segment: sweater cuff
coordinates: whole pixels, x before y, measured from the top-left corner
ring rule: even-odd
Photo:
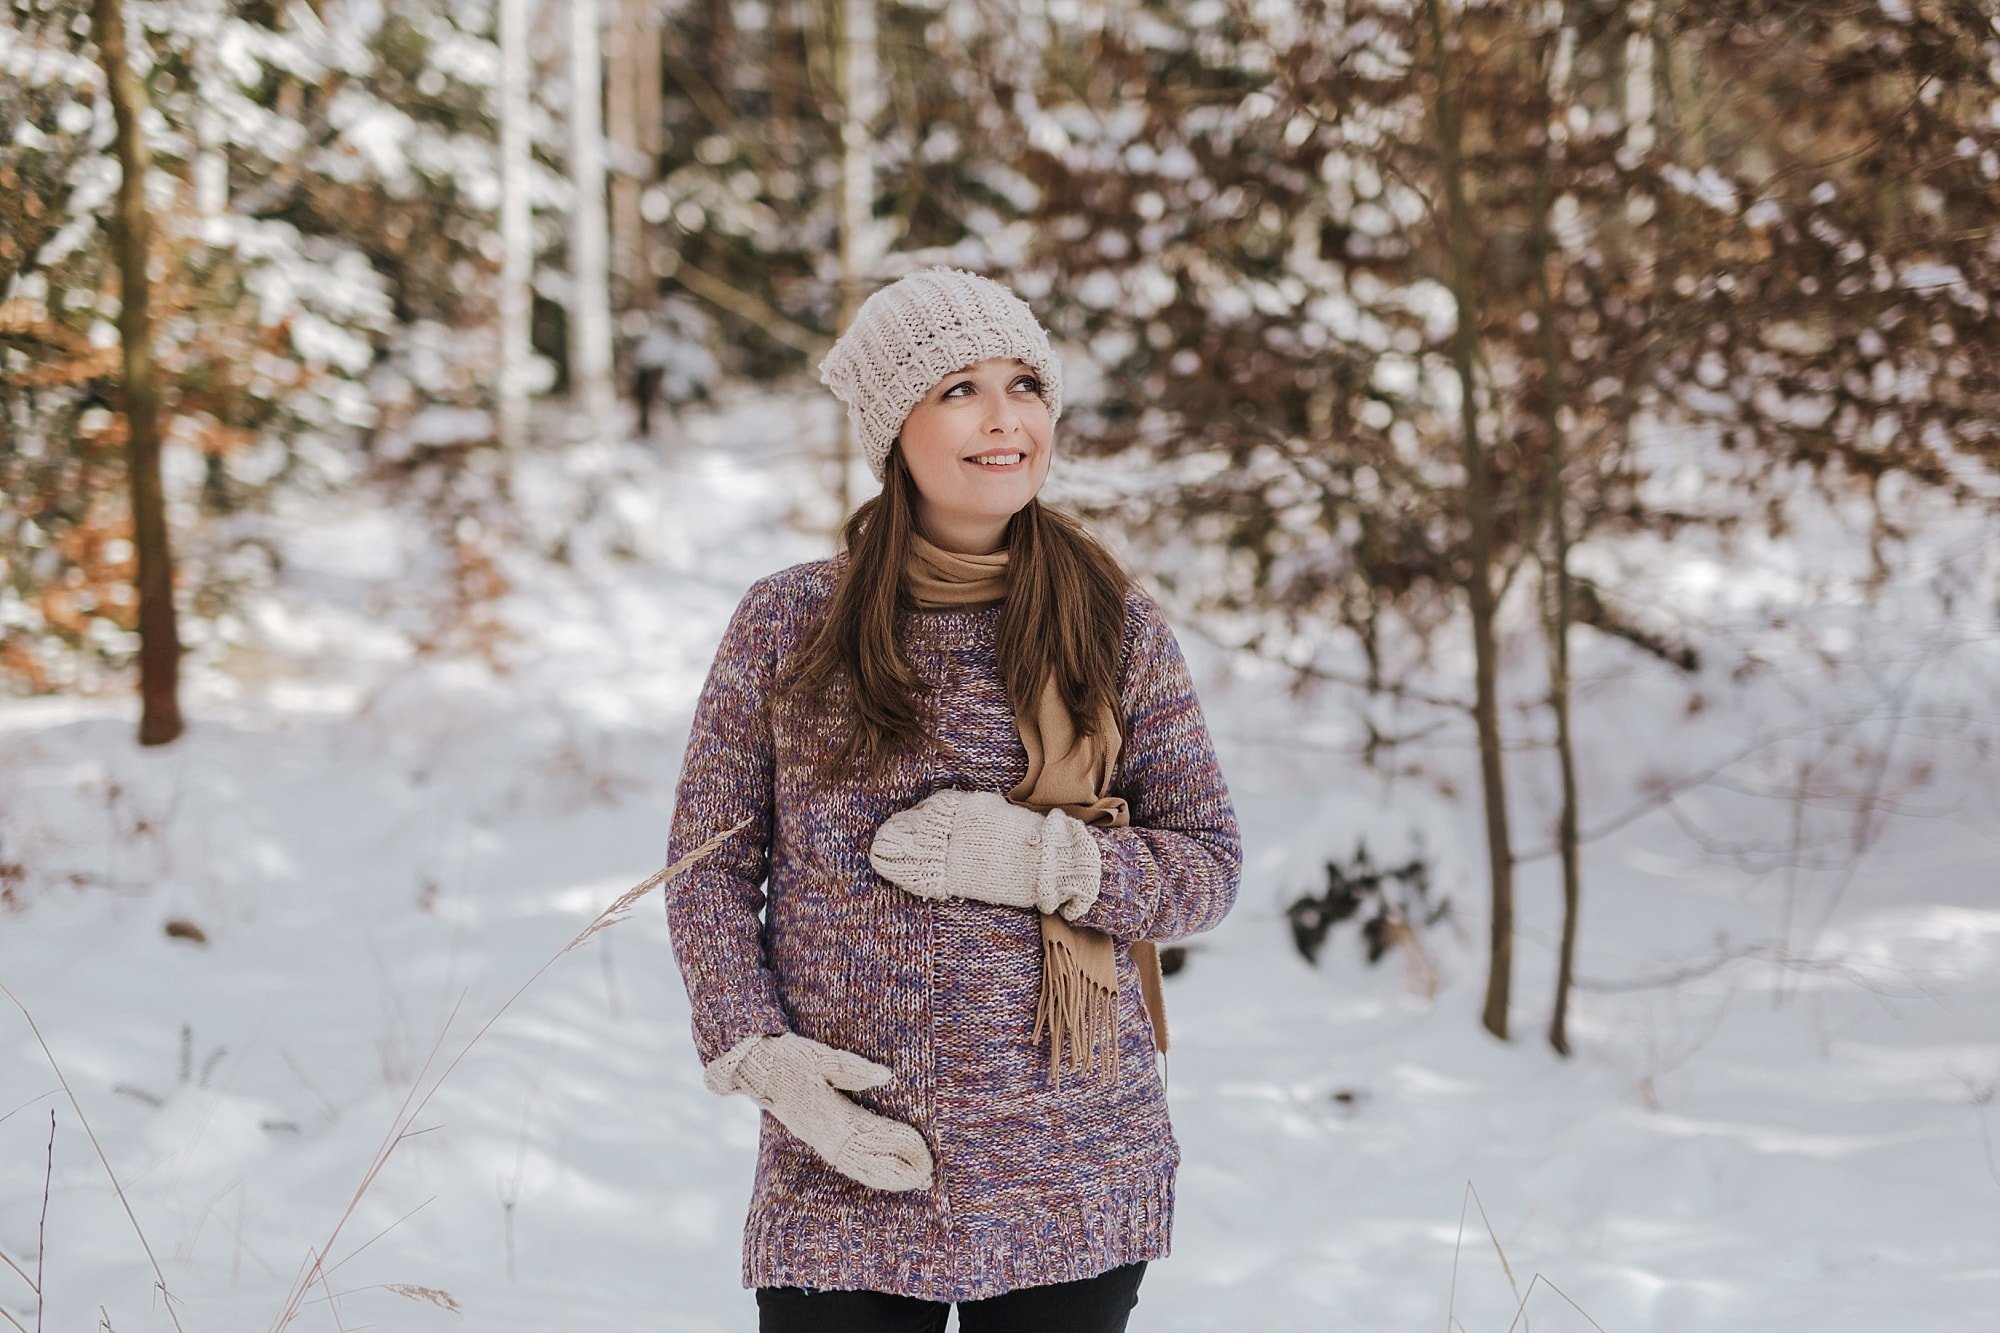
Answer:
[[[737,1072],[744,1059],[773,1034],[755,1034],[745,1038],[704,1066],[703,1083],[708,1090],[719,1096],[726,1096],[739,1091],[736,1081]]]
[[[706,1064],[723,1057],[754,1037],[776,1035],[793,1030],[790,1019],[778,1002],[758,996],[742,994],[739,989],[719,987],[702,991],[691,1016],[691,1028],[698,1057]]]
[[[1159,902],[1159,884],[1141,867],[1132,866],[1128,858],[1133,830],[1129,827],[1111,828],[1085,826],[1099,857],[1098,890],[1087,908],[1072,918],[1075,924],[1100,931],[1128,944],[1148,938],[1148,923]]]

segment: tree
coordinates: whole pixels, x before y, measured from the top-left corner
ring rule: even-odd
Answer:
[[[849,326],[865,294],[862,288],[876,276],[880,249],[875,215],[876,189],[874,154],[874,125],[880,106],[875,0],[842,0],[840,7],[841,174],[839,242],[840,330]],[[855,452],[851,428],[843,419],[838,456],[839,513],[844,516],[853,509],[849,477]]]
[[[497,114],[500,145],[500,268],[498,278],[499,350],[495,392],[495,409],[500,443],[509,453],[518,453],[527,445],[531,423],[528,376],[532,350],[533,251],[529,120],[531,115],[527,0],[497,0],[497,36],[500,49],[501,69]]]
[[[1494,1036],[1507,1039],[1513,934],[1513,858],[1505,793],[1503,749],[1499,725],[1493,577],[1494,515],[1487,482],[1491,464],[1480,438],[1478,361],[1478,315],[1473,288],[1473,223],[1468,212],[1457,75],[1453,53],[1455,32],[1445,19],[1442,0],[1427,0],[1428,34],[1433,64],[1436,130],[1447,206],[1444,217],[1450,255],[1450,282],[1456,313],[1451,359],[1457,376],[1465,500],[1470,531],[1463,570],[1474,655],[1474,704],[1487,834],[1491,898],[1488,981],[1481,1022]]]
[[[573,221],[568,237],[572,280],[570,326],[572,393],[589,440],[606,442],[612,429],[614,400],[607,247],[605,148],[602,125],[601,8],[598,0],[570,0],[570,165]]]
[[[121,276],[119,327],[123,359],[123,405],[126,422],[126,462],[137,562],[140,718],[138,738],[142,746],[169,743],[185,730],[178,699],[180,643],[173,597],[173,565],[160,466],[159,392],[155,377],[149,304],[150,215],[146,195],[150,156],[141,126],[147,99],[128,57],[122,0],[93,0],[95,34],[116,122],[116,153],[122,170],[113,235]]]
[[[1559,1054],[1570,1055],[1567,1020],[1581,907],[1580,820],[1576,751],[1571,727],[1570,632],[1574,620],[1566,507],[1568,502],[1564,377],[1550,267],[1553,261],[1552,222],[1557,146],[1557,109],[1566,103],[1569,31],[1559,23],[1545,26],[1537,46],[1537,86],[1542,94],[1538,143],[1540,151],[1533,208],[1534,260],[1542,368],[1542,418],[1549,458],[1547,495],[1550,548],[1545,568],[1543,598],[1550,651],[1549,703],[1556,722],[1556,748],[1560,774],[1560,801],[1557,836],[1563,888],[1563,916],[1558,952],[1558,973],[1548,1032],[1551,1045]]]

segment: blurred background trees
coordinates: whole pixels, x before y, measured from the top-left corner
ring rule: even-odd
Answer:
[[[1564,857],[1572,906],[1579,893],[1566,653],[1574,635],[1604,636],[1669,672],[1693,672],[1710,646],[1700,630],[1630,598],[1595,548],[1614,538],[1785,542],[1805,501],[1855,516],[1874,561],[1897,562],[1912,495],[1991,513],[2000,445],[2000,28],[1977,0],[1795,5],[1754,1],[1030,0],[690,0],[550,1],[159,0],[129,10],[131,62],[149,101],[152,304],[166,482],[190,652],[226,649],[235,605],[281,561],[286,504],[364,486],[435,532],[458,596],[475,595],[518,516],[509,459],[578,448],[578,415],[671,452],[674,412],[731,385],[804,377],[865,292],[916,265],[949,261],[1012,281],[1064,342],[1073,380],[1063,439],[1083,459],[1068,493],[1215,637],[1356,690],[1386,765],[1403,737],[1444,720],[1481,738],[1496,932],[1486,1025],[1507,1031],[1508,732],[1547,731],[1565,771]],[[10,0],[0,53],[0,543],[0,665],[15,690],[95,690],[120,679],[139,649],[112,221],[119,177],[110,107],[81,0]],[[826,440],[828,489],[850,503],[851,460]],[[502,4],[516,4],[521,42],[501,42]],[[1547,650],[1533,662],[1504,648],[1523,632]]]

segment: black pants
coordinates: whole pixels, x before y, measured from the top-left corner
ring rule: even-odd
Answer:
[[[1081,1281],[1019,1289],[986,1299],[958,1304],[960,1333],[1124,1333],[1146,1265],[1142,1260]],[[760,1333],[944,1333],[950,1304],[885,1293],[852,1291],[807,1291],[795,1287],[757,1288]]]

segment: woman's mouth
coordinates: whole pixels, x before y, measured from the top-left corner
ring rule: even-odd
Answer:
[[[990,470],[1009,471],[1021,467],[1025,460],[1025,453],[1018,451],[1012,452],[999,452],[972,457],[966,460],[969,464]]]

